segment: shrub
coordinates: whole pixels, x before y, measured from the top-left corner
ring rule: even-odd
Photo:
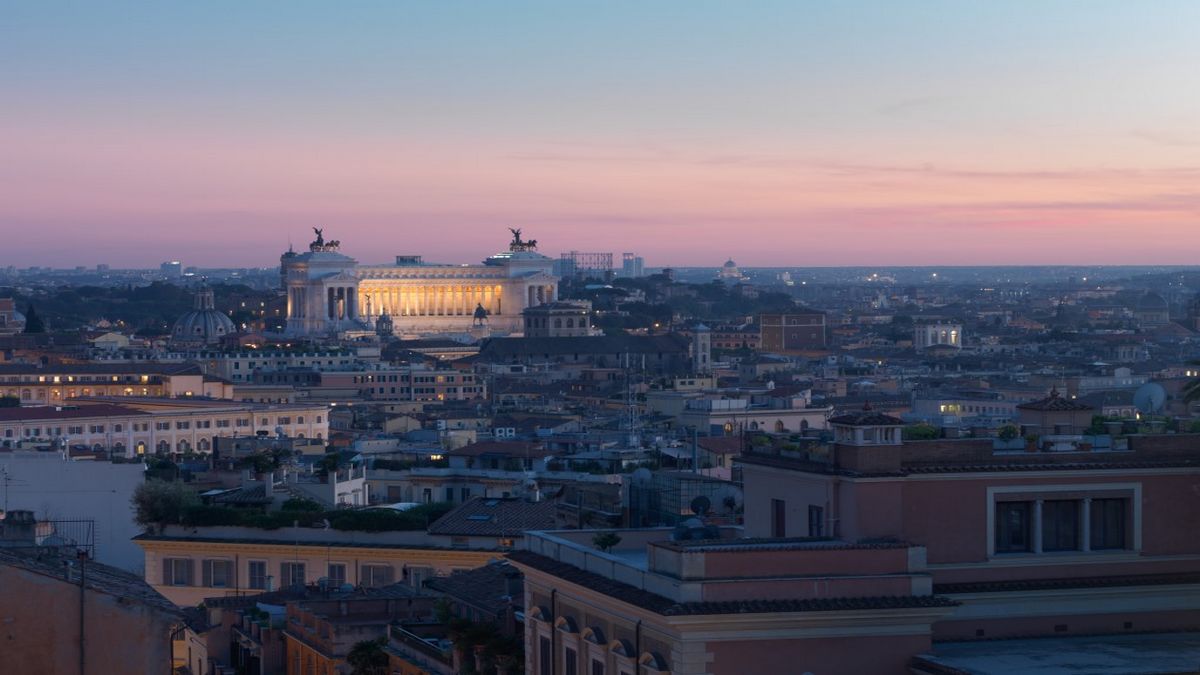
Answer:
[[[144,527],[179,522],[185,510],[199,504],[199,499],[195,492],[181,483],[150,479],[137,486],[131,498],[135,512],[135,521]]]
[[[310,499],[293,497],[284,501],[281,506],[281,510],[287,512],[319,512],[324,510],[322,505]]]

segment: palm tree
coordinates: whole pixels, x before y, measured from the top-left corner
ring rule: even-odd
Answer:
[[[388,664],[388,658],[384,648],[386,644],[386,638],[362,641],[355,644],[347,655],[347,662],[352,668],[353,675],[382,675],[386,672]]]

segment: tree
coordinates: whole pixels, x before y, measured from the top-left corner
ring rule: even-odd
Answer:
[[[139,484],[135,490],[131,499],[135,512],[135,521],[144,527],[148,527],[178,522],[185,509],[199,505],[199,499],[195,492],[179,482],[169,482],[151,479]]]
[[[1006,424],[999,429],[998,434],[999,439],[1009,441],[1018,438],[1020,434],[1019,428],[1012,424]]]
[[[603,552],[607,553],[621,542],[621,538],[616,532],[605,532],[596,534],[593,538],[593,545]]]
[[[385,675],[388,665],[388,657],[384,649],[386,642],[385,637],[372,640],[361,641],[353,645],[346,658],[348,663],[352,668],[351,675]]]
[[[934,440],[940,437],[940,430],[931,424],[919,423],[906,426],[902,430],[902,436],[903,440],[917,441],[918,440]]]
[[[20,407],[20,398],[15,396],[0,396],[0,408],[13,407]]]
[[[25,315],[26,321],[24,333],[45,333],[46,331],[44,323],[38,315],[34,306],[29,302]]]

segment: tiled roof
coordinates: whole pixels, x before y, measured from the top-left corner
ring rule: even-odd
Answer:
[[[1049,396],[1043,399],[1017,405],[1017,409],[1048,412],[1078,412],[1095,410],[1094,406],[1075,400],[1065,398],[1059,395],[1057,390],[1052,390]]]
[[[98,562],[87,561],[83,581],[89,589],[142,605],[149,609],[171,615],[176,618],[183,618],[180,609],[146,583],[142,577]],[[0,548],[0,565],[18,568],[67,583],[64,577],[64,557],[51,553],[17,552]],[[70,584],[79,585],[78,567],[72,567]]]
[[[425,582],[425,586],[430,589],[464,602],[481,608],[494,614],[500,614],[511,604],[520,609],[523,605],[523,583],[520,571],[505,561],[498,561],[475,569],[453,572],[449,577],[436,577]],[[516,592],[510,597],[509,580],[512,575],[517,581]]]
[[[511,536],[520,534],[527,530],[554,529],[557,504],[551,500],[529,502],[519,498],[494,498],[474,497],[430,525],[427,532],[433,535],[483,536]]]
[[[664,616],[751,613],[842,611],[873,609],[900,609],[957,606],[957,602],[937,596],[889,596],[846,598],[748,600],[720,602],[692,602],[680,603],[667,598],[545,556],[528,551],[515,551],[507,555],[511,560],[567,581]]]
[[[0,422],[19,422],[45,420],[61,420],[87,418],[136,416],[149,415],[150,413],[132,408],[116,405],[102,404],[88,405],[61,407],[50,406],[32,407],[0,408]]]
[[[736,436],[707,436],[697,438],[697,445],[710,453],[718,455],[723,455],[740,454],[743,449],[743,438]]]
[[[481,441],[463,446],[447,453],[450,457],[478,457],[488,455],[503,457],[519,457],[532,456],[541,446],[534,443],[519,441]]]

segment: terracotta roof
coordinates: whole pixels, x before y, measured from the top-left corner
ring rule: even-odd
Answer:
[[[427,588],[480,608],[497,615],[502,613],[511,605],[519,609],[523,607],[523,580],[520,571],[505,561],[496,561],[475,569],[455,572],[446,577],[436,577],[425,582]],[[517,580],[516,592],[510,596],[509,578]]]
[[[447,453],[448,456],[467,457],[479,457],[487,455],[502,457],[523,457],[531,455],[542,447],[538,444],[520,441],[481,441],[463,446]]]
[[[551,500],[531,502],[518,498],[494,498],[474,497],[430,525],[427,532],[432,535],[487,536],[501,537],[519,535],[528,530],[554,529],[557,504]]]
[[[1038,400],[1016,405],[1018,409],[1035,411],[1054,412],[1094,411],[1095,407],[1086,403],[1061,397],[1056,389],[1052,389],[1048,397]]]
[[[673,600],[571,565],[528,551],[515,551],[507,555],[509,559],[567,581],[664,616],[751,613],[842,611],[873,609],[901,609],[957,606],[958,602],[938,596],[894,596],[800,599],[747,600],[720,602],[692,602],[680,603]]]
[[[156,591],[140,576],[98,562],[87,561],[84,582],[89,589],[115,597],[127,602],[137,603],[149,609],[181,618],[183,614],[178,607]],[[0,564],[21,569],[66,583],[64,576],[64,558],[53,553],[28,554],[0,548]],[[79,586],[78,567],[71,567],[71,584]]]
[[[7,408],[0,408],[0,422],[18,422],[44,420],[59,420],[87,418],[149,415],[149,412],[118,405],[102,404],[61,407],[50,406]]]
[[[713,454],[720,455],[725,455],[740,454],[743,449],[743,438],[736,436],[708,436],[706,437],[698,437],[697,442],[698,446]]]

